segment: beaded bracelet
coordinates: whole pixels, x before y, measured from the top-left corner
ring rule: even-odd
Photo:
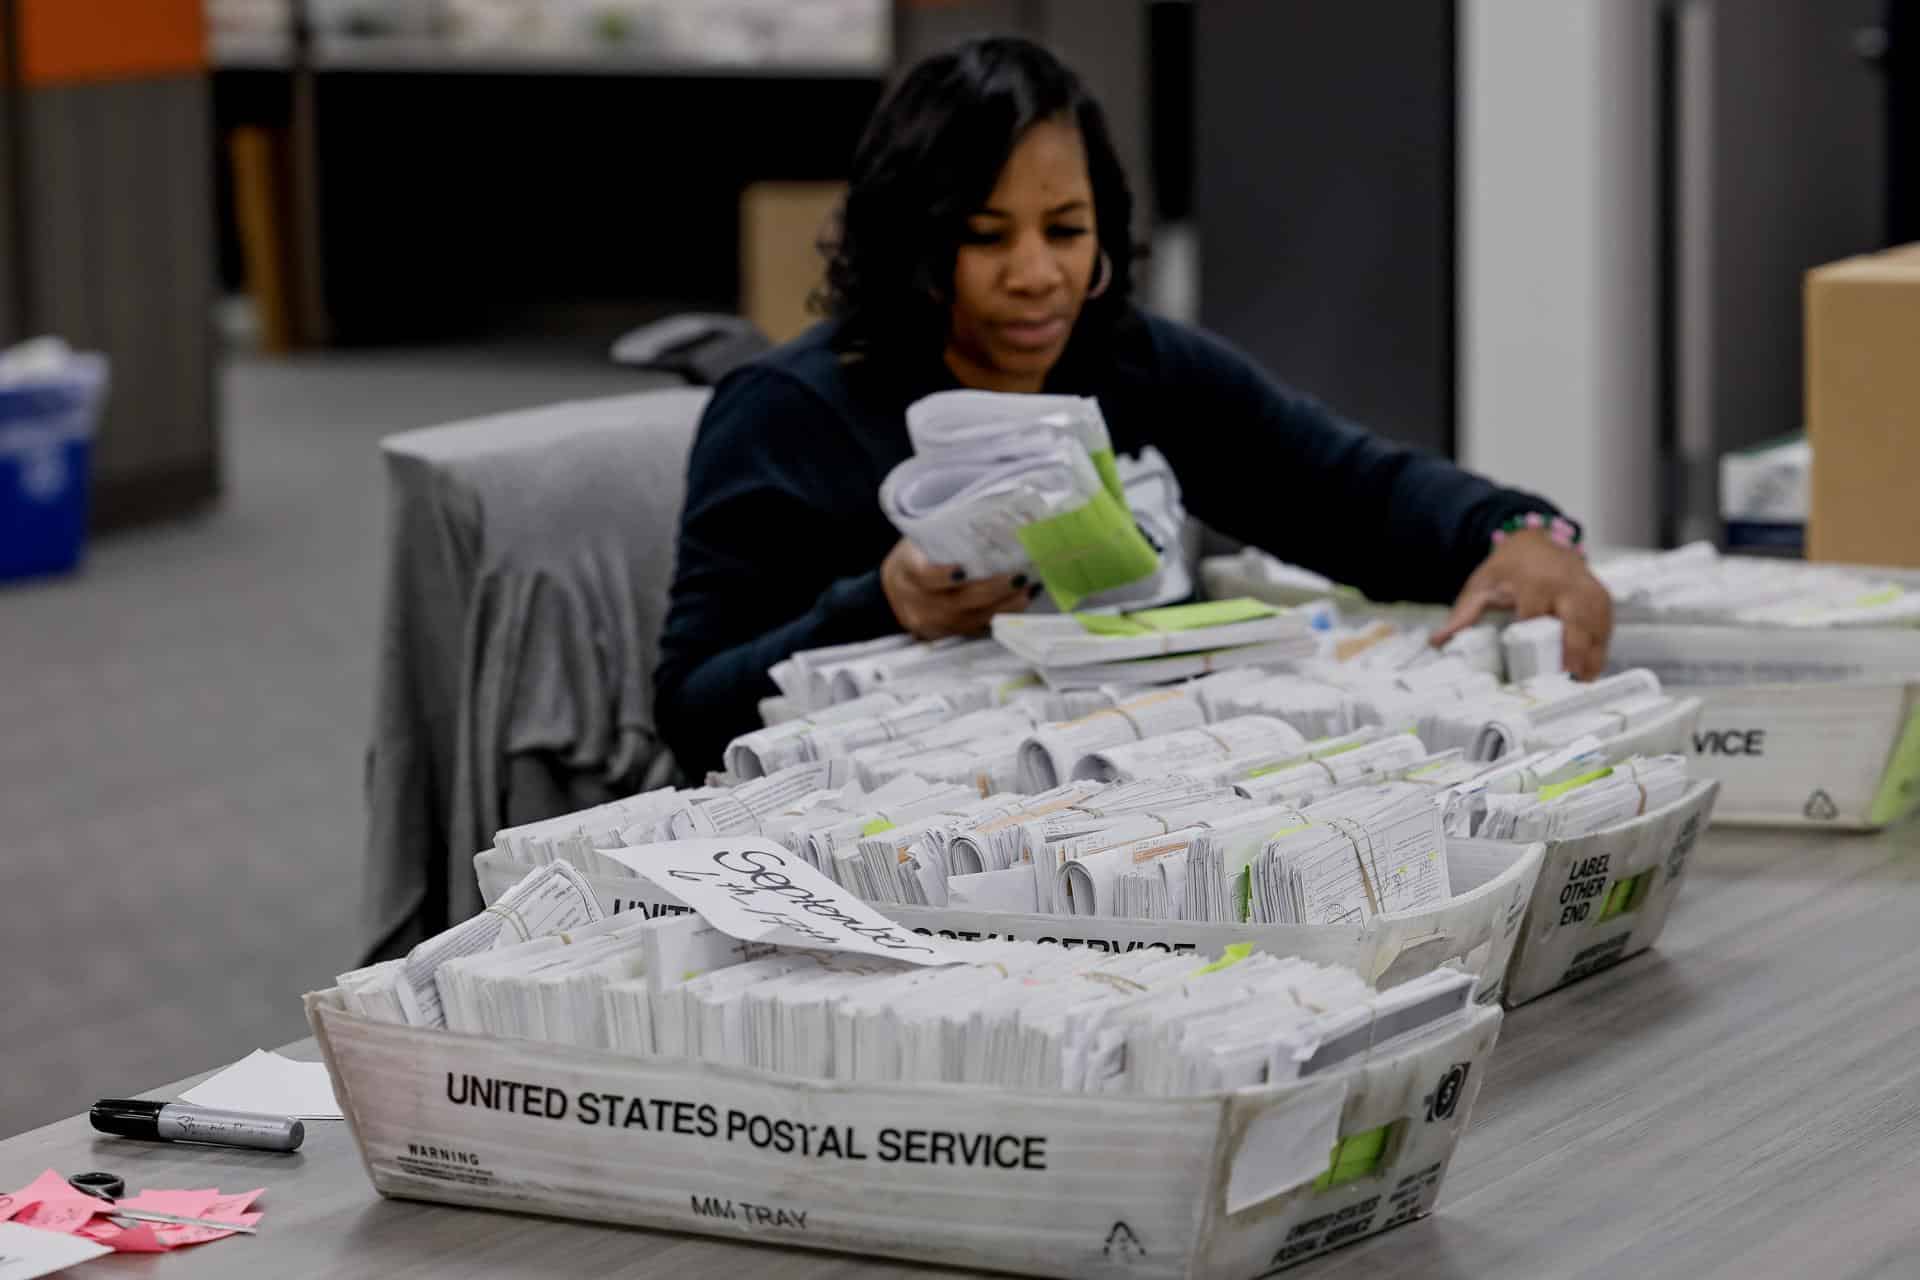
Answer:
[[[1555,544],[1585,554],[1582,545],[1583,533],[1579,526],[1560,515],[1547,516],[1539,512],[1531,512],[1524,515],[1510,518],[1493,531],[1491,539],[1496,547],[1505,541],[1509,535],[1528,530],[1545,530]]]

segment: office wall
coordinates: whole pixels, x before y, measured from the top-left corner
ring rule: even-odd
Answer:
[[[1887,234],[1886,88],[1881,69],[1862,56],[1856,39],[1880,20],[1883,0],[1685,0],[1676,10],[1675,270],[1677,295],[1675,532],[1683,539],[1715,536],[1718,528],[1718,457],[1801,427],[1803,422],[1803,275],[1814,265],[1884,246]]]
[[[1135,234],[1144,237],[1153,225],[1153,192],[1149,167],[1147,8],[1143,0],[897,0],[894,21],[896,61],[901,68],[969,38],[985,34],[1017,34],[1047,45],[1076,70],[1105,110],[1115,146],[1131,180],[1136,201]]]
[[[1195,7],[1195,222],[1199,232],[1200,319],[1287,381],[1383,434],[1444,453],[1454,448],[1454,0],[1345,0],[1341,3],[1277,4],[1262,0],[1197,0]]]
[[[18,0],[5,8],[14,55],[5,111],[8,189],[0,341],[54,333],[80,347],[105,351],[112,361],[112,392],[93,452],[94,523],[110,525],[177,511],[207,499],[217,490],[219,466],[212,381],[211,301],[214,286],[211,129],[201,0]]]
[[[1655,536],[1658,323],[1656,0],[1460,0],[1459,454],[1462,461],[1505,482],[1549,495],[1586,524],[1592,540],[1644,544]]]

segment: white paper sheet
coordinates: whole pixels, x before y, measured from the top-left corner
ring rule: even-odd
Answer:
[[[270,1051],[256,1049],[251,1055],[183,1093],[180,1100],[205,1107],[285,1116],[302,1119],[344,1119],[323,1062],[297,1062]]]
[[[111,1247],[80,1236],[10,1223],[0,1223],[0,1280],[26,1280],[51,1274],[113,1252]]]

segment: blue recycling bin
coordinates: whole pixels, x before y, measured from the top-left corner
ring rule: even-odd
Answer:
[[[79,563],[85,546],[92,439],[107,387],[107,360],[98,354],[75,354],[56,372],[0,385],[0,581],[71,571]]]

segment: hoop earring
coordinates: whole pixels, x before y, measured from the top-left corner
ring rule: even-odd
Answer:
[[[1111,261],[1106,251],[1102,249],[1097,263],[1094,281],[1089,286],[1085,299],[1091,301],[1103,295],[1112,282],[1113,272]]]

